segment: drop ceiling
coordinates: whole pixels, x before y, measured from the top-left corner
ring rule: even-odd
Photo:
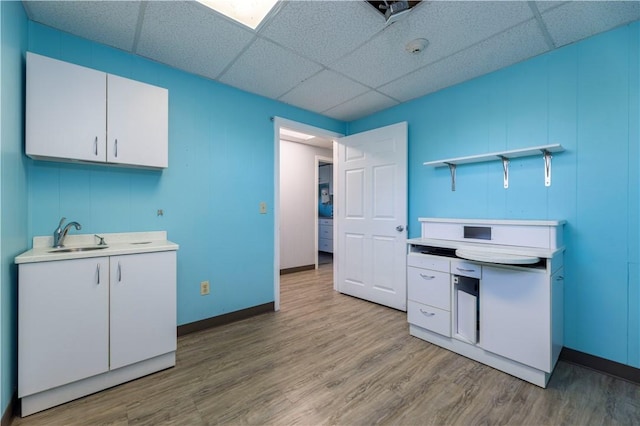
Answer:
[[[55,1],[23,1],[28,16],[33,21],[247,91],[341,120],[350,121],[493,71],[627,23],[640,19],[640,1],[441,1],[421,2],[397,22],[385,26],[385,18],[365,1],[280,1],[255,32],[196,2],[170,1]],[[428,39],[428,47],[418,54],[407,53],[405,45],[416,38]]]

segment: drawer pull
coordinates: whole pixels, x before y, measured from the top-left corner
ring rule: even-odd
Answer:
[[[97,157],[98,154],[98,138],[96,135],[94,142],[94,152]]]
[[[434,314],[436,313],[432,312],[425,311],[421,308],[419,309],[422,314],[428,317],[431,317],[436,315]]]
[[[100,264],[97,264],[97,285],[100,285]]]
[[[436,278],[435,276],[431,276],[420,273],[420,275],[423,279],[428,280],[432,280]]]
[[[475,272],[475,269],[467,269],[456,267],[457,270],[461,272]]]
[[[564,277],[562,276],[558,276],[556,279],[556,281],[563,281],[564,279]]]

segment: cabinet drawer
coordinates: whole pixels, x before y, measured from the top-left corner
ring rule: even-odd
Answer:
[[[449,273],[450,271],[450,260],[446,258],[435,256],[416,253],[409,253],[407,261],[408,266],[411,266]]]
[[[318,250],[321,251],[332,253],[333,251],[333,241],[332,239],[328,239],[320,238],[318,244]]]
[[[320,238],[331,239],[333,238],[333,227],[331,226],[321,225],[319,228],[319,233],[318,237]]]
[[[456,275],[460,275],[475,278],[482,279],[482,269],[481,265],[461,260],[451,260],[451,274]]]
[[[318,224],[321,226],[326,225],[328,226],[332,226],[333,224],[333,219],[329,218],[319,218],[318,220]]]
[[[418,302],[426,304],[446,310],[450,310],[451,303],[450,302],[451,297],[450,286],[450,277],[449,273],[435,271],[413,267],[409,267],[407,271],[408,289],[408,299]]]
[[[408,311],[408,322],[423,328],[443,335],[451,338],[451,323],[450,312],[448,311],[425,305],[409,300],[407,305]]]

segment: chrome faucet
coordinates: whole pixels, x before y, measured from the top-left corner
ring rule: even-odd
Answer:
[[[53,233],[53,248],[60,248],[64,246],[63,244],[64,240],[68,233],[70,227],[74,225],[76,230],[81,230],[81,225],[77,222],[69,222],[63,229],[62,226],[66,218],[62,217],[59,224],[57,228]]]

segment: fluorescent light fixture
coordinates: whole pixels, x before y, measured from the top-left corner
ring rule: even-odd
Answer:
[[[274,7],[278,0],[196,0],[200,3],[254,30],[255,30],[266,16]]]
[[[280,128],[280,134],[283,136],[288,136],[296,139],[305,140],[305,141],[314,138],[315,136],[292,130],[285,128]]]

